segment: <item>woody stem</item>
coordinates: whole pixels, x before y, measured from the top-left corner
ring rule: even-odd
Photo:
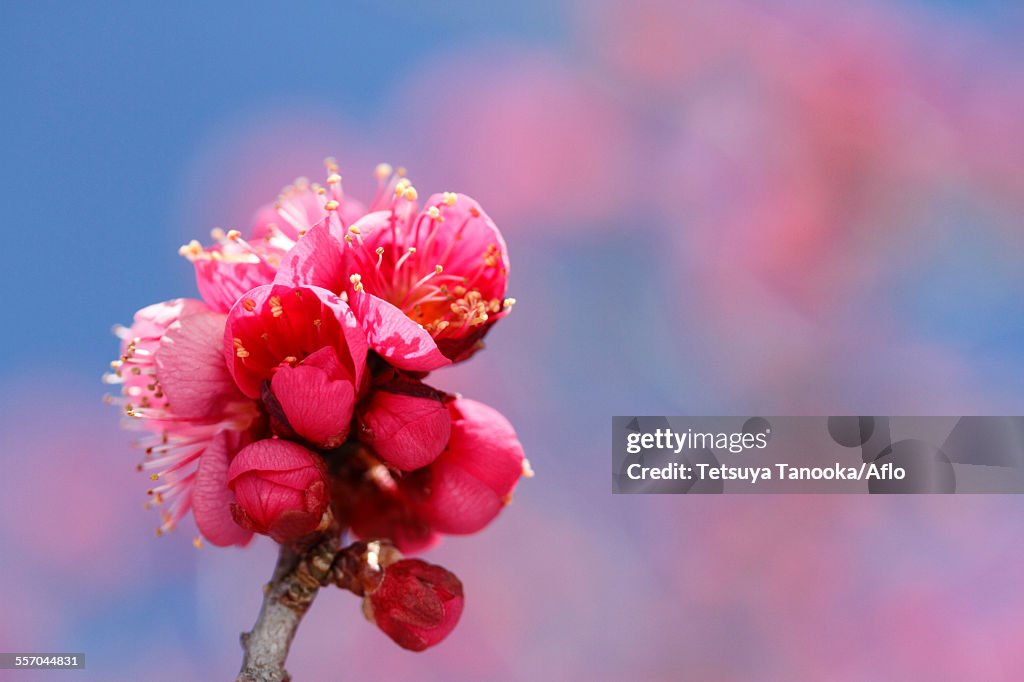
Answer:
[[[319,588],[326,580],[339,550],[339,537],[333,532],[303,550],[282,545],[272,578],[264,588],[263,602],[257,619],[251,631],[240,636],[244,655],[237,682],[288,682],[291,678],[284,666],[292,640],[303,617],[315,598]]]

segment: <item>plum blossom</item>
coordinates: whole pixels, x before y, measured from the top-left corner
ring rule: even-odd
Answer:
[[[499,230],[475,200],[462,194],[446,192],[429,197],[421,211],[417,205],[418,193],[409,180],[386,166],[377,170],[381,182],[370,212],[342,230],[341,221],[320,223],[289,253],[274,281],[292,285],[317,285],[345,295],[363,326],[370,346],[390,364],[406,371],[427,372],[466,359],[482,347],[482,338],[499,318],[504,317],[516,301],[505,297],[509,267],[507,248]]]
[[[276,201],[261,208],[257,213],[248,239],[238,230],[215,229],[210,233],[215,243],[205,248],[195,239],[181,248],[178,253],[191,261],[195,268],[197,286],[203,300],[212,308],[226,313],[243,294],[255,287],[272,282],[285,254],[314,226],[332,217],[342,229],[364,213],[362,204],[344,195],[336,161],[327,158],[325,165],[329,173],[324,186],[302,178],[283,188]]]
[[[228,315],[224,336],[224,357],[231,375],[242,392],[251,398],[262,398],[267,405],[276,429],[286,434],[292,433],[319,447],[332,448],[341,444],[348,435],[351,419],[365,368],[367,345],[359,325],[349,308],[338,296],[317,287],[287,287],[279,285],[264,285],[251,290],[235,304]]]
[[[474,199],[451,191],[431,196],[421,208],[412,182],[386,165],[378,167],[378,192],[367,208],[343,194],[337,163],[329,159],[324,185],[297,180],[258,213],[248,232],[216,229],[209,247],[193,240],[180,251],[194,266],[200,299],[175,299],[139,310],[130,328],[117,328],[122,351],[105,380],[122,388],[110,401],[121,405],[146,454],[138,469],[152,472],[151,504],[164,506],[159,534],[172,529],[191,509],[202,537],[215,546],[244,545],[257,532],[298,553],[311,552],[348,532],[362,540],[335,555],[351,571],[377,576],[371,588],[336,582],[362,596],[367,616],[400,646],[417,651],[439,643],[455,627],[463,606],[462,583],[448,570],[417,560],[399,560],[399,551],[422,552],[444,535],[482,531],[508,503],[520,476],[532,474],[514,429],[501,414],[485,405],[437,390],[426,382],[429,372],[466,359],[482,347],[482,338],[515,302],[505,296],[510,262],[501,232]],[[393,550],[387,563],[367,550],[370,545]]]

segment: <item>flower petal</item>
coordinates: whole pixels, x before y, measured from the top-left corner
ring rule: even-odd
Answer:
[[[407,371],[426,372],[451,364],[450,360],[441,353],[431,335],[392,304],[362,290],[353,294],[352,308],[361,324],[371,348],[393,366]]]
[[[295,367],[285,366],[278,369],[271,380],[271,390],[283,411],[289,426],[301,437],[320,447],[329,449],[339,446],[347,437],[355,403],[355,388],[349,379],[333,379],[326,370],[311,365],[301,364]]]
[[[197,287],[203,300],[214,310],[226,313],[240,296],[252,288],[272,282],[275,277],[275,269],[266,260],[254,258],[243,260],[227,260],[215,258],[197,258],[193,260],[195,270]]]
[[[228,485],[228,474],[229,462],[249,439],[247,432],[224,430],[217,434],[200,458],[192,501],[193,512],[197,526],[202,534],[210,543],[218,546],[245,545],[251,540],[252,533],[238,526],[232,518],[231,505],[236,500]]]
[[[416,502],[416,508],[436,531],[454,534],[469,534],[481,530],[501,511],[523,471],[523,450],[511,425],[499,412],[479,402],[459,398],[448,405],[452,419],[452,431],[448,446],[444,453],[429,466],[403,481],[403,485]]]
[[[438,457],[447,443],[450,435],[451,421],[441,393],[414,379],[399,378],[376,388],[360,411],[359,439],[372,447],[376,453],[390,465],[401,470],[410,471],[428,465]]]
[[[245,399],[238,391],[225,363],[221,348],[226,316],[221,313],[202,311],[185,316],[170,326],[164,335],[154,357],[158,381],[169,402],[173,407],[176,416],[186,418],[215,418],[224,412],[227,402]]]
[[[284,256],[276,277],[273,283],[291,286],[317,286],[336,293],[343,291],[348,284],[343,247],[343,242],[331,232],[328,220],[324,220],[313,227]]]
[[[262,383],[272,377],[276,369],[285,361],[293,364],[325,347],[333,347],[356,387],[361,385],[368,347],[365,335],[352,310],[334,293],[318,287],[290,287],[282,285],[267,285],[254,289],[242,297],[229,313],[223,339],[223,354],[231,374],[241,391],[250,398],[262,397]]]

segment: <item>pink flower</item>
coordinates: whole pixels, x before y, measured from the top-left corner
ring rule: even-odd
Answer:
[[[404,178],[395,182],[395,197],[387,209],[366,215],[351,227],[346,252],[349,276],[349,294],[358,313],[364,307],[369,313],[360,318],[387,330],[420,326],[428,333],[444,356],[455,362],[469,357],[479,346],[478,342],[495,322],[506,313],[512,301],[505,298],[509,264],[505,242],[497,228],[475,200],[464,195],[447,192],[429,197],[423,210],[414,215],[416,191]],[[389,336],[381,336],[375,349],[387,358],[390,349]],[[368,294],[379,301],[360,306],[359,293]]]
[[[220,312],[227,312],[239,297],[252,288],[272,282],[284,253],[291,245],[288,240],[247,242],[236,229],[226,233],[222,230],[214,230],[212,234],[215,240],[215,244],[204,249],[196,239],[181,248],[178,252],[194,264],[197,287],[203,300],[212,308]]]
[[[232,516],[239,526],[254,532],[270,536],[279,543],[287,543],[312,532],[320,526],[329,503],[326,468],[320,456],[295,443],[279,439],[265,439],[250,444],[240,450],[232,461],[228,471],[228,486],[237,500],[230,507]]]
[[[317,447],[330,448],[338,446],[347,438],[357,396],[361,390],[367,352],[366,339],[351,310],[337,295],[317,287],[289,287],[278,285],[265,285],[248,292],[231,309],[224,332],[224,358],[231,375],[244,395],[264,401],[276,432],[283,436],[300,437]]]
[[[341,223],[315,226],[286,257],[275,282],[292,286],[312,285],[347,294],[350,305],[363,325],[370,346],[392,365],[405,371],[426,372],[467,358],[482,346],[481,340],[494,323],[506,314],[515,300],[505,298],[509,265],[506,246],[498,229],[476,201],[464,195],[447,192],[430,196],[423,211],[418,212],[417,193],[406,178],[390,174],[389,166],[378,171],[382,184],[371,207],[374,211],[342,230]]]
[[[262,207],[257,213],[252,233],[253,240],[285,238],[295,242],[313,227],[332,215],[342,229],[351,224],[366,212],[361,203],[345,195],[335,159],[327,158],[324,163],[328,174],[325,180],[325,186],[311,182],[305,178],[299,178],[283,189],[274,203]]]
[[[226,315],[209,310],[201,301],[178,299],[147,307],[137,312],[132,327],[116,329],[122,341],[122,357],[111,365],[115,371],[104,378],[108,383],[122,384],[122,398],[111,401],[122,404],[133,426],[149,433],[138,442],[146,451],[146,460],[139,469],[156,471],[150,477],[159,483],[149,490],[154,505],[166,505],[158,535],[171,529],[192,508],[198,528],[209,541],[217,545],[245,544],[251,535],[232,523],[228,510],[230,494],[225,484],[228,461],[249,439],[261,420],[258,406],[239,392],[225,366],[220,349]]]
[[[401,647],[414,651],[422,651],[441,642],[456,626],[463,610],[464,599],[461,581],[447,569],[416,559],[403,559],[385,567],[383,578],[379,586],[364,599],[364,609],[368,618]]]
[[[513,427],[499,412],[481,403],[466,399],[456,399],[448,403],[451,420],[451,437],[444,452],[434,462],[403,480],[401,484],[418,515],[436,531],[449,534],[469,534],[477,532],[490,523],[510,500],[512,492],[521,475],[533,476]]]
[[[504,298],[509,264],[502,235],[474,200],[452,192],[432,196],[421,212],[411,183],[385,166],[378,169],[380,184],[369,213],[343,196],[337,166],[330,160],[324,187],[301,180],[284,189],[276,205],[261,210],[247,239],[238,230],[214,230],[214,245],[205,248],[193,240],[180,251],[194,264],[201,300],[178,299],[139,310],[130,329],[120,328],[121,353],[106,381],[122,385],[122,396],[114,399],[145,435],[146,462],[138,468],[154,470],[153,503],[168,505],[158,534],[170,529],[191,509],[202,536],[215,545],[246,544],[256,532],[299,550],[350,533],[371,543],[349,547],[346,562],[329,566],[333,582],[362,596],[365,614],[400,646],[419,652],[442,641],[455,628],[463,608],[462,582],[445,568],[400,557],[399,551],[418,552],[436,543],[440,533],[472,533],[485,527],[507,503],[520,475],[531,474],[512,426],[492,408],[443,393],[422,382],[427,372],[472,356],[495,321],[505,315],[514,301]]]
[[[342,230],[364,213],[363,205],[344,196],[336,162],[328,158],[325,162],[328,172],[326,187],[301,178],[283,189],[275,202],[260,209],[252,226],[250,239],[246,240],[238,230],[212,230],[214,244],[204,249],[196,239],[179,249],[179,253],[190,260],[195,267],[197,284],[201,297],[213,309],[226,313],[244,293],[258,286],[271,283],[286,253],[316,224],[329,223]]]
[[[359,429],[357,435],[360,441],[370,446],[388,465],[404,471],[411,471],[429,464],[440,455],[448,441],[451,429],[451,421],[441,393],[417,380],[401,375],[397,375],[375,386],[368,399],[361,404],[358,410]]]

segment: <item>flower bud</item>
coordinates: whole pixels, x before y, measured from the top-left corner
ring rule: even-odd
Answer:
[[[372,447],[378,456],[391,466],[404,471],[411,471],[430,464],[444,449],[450,437],[451,421],[441,393],[417,380],[403,377],[397,377],[374,389],[359,411],[359,439]]]
[[[421,651],[439,643],[454,629],[462,612],[464,600],[461,581],[447,569],[416,559],[403,559],[386,567],[379,587],[364,599],[364,610],[368,618],[401,647],[414,651]]]
[[[448,403],[451,420],[451,436],[445,451],[432,463],[403,480],[402,488],[409,496],[418,514],[436,531],[451,534],[470,534],[479,531],[494,519],[511,498],[511,494],[521,475],[528,472],[522,447],[511,424],[499,412],[479,402],[461,398]]]
[[[231,463],[228,472],[228,485],[237,499],[231,508],[233,519],[243,528],[269,536],[281,544],[292,541],[315,530],[319,527],[329,502],[326,469],[322,459],[318,455],[295,443],[279,439],[264,439],[251,444],[240,450]]]

